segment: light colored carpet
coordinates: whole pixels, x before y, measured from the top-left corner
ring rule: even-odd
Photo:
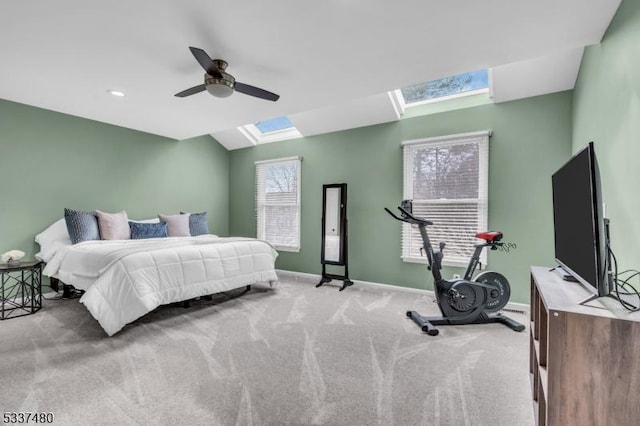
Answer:
[[[533,413],[528,372],[528,332],[517,333],[500,324],[440,327],[440,336],[426,336],[405,314],[406,309],[416,309],[424,314],[437,314],[437,307],[427,295],[372,286],[356,285],[338,293],[338,282],[315,289],[313,283],[286,279],[273,288],[257,285],[247,294],[235,291],[215,296],[213,301],[198,301],[189,310],[176,306],[161,307],[109,338],[78,300],[45,301],[43,310],[33,315],[0,322],[0,411],[54,412],[56,425],[188,424],[253,425],[310,424],[354,425],[533,425]],[[510,314],[512,318],[528,324],[526,315]]]

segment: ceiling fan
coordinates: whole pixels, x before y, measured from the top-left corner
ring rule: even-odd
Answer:
[[[222,98],[230,96],[235,91],[252,96],[271,101],[278,101],[279,95],[273,93],[260,88],[236,81],[234,77],[226,72],[227,62],[220,59],[211,59],[207,53],[201,49],[193,47],[189,47],[190,51],[202,67],[207,72],[204,76],[204,84],[192,87],[176,94],[175,97],[185,97],[207,90],[211,95]]]

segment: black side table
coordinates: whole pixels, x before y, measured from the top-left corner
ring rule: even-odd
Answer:
[[[42,280],[42,269],[43,263],[39,261],[30,261],[28,262],[22,262],[17,265],[11,265],[4,263],[0,263],[0,320],[2,320],[32,314],[41,309],[42,305],[42,292],[41,288]]]

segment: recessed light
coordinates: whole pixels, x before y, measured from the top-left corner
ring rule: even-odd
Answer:
[[[126,95],[122,92],[117,90],[108,90],[107,92],[114,96],[120,97],[124,97]]]

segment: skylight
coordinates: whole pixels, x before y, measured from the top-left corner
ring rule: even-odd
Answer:
[[[275,118],[261,121],[254,124],[249,124],[238,128],[240,132],[254,144],[273,142],[303,137],[287,116],[281,116]]]
[[[290,120],[285,116],[282,116],[271,119],[262,121],[255,123],[255,127],[263,134],[265,134],[290,128],[294,127]]]
[[[400,90],[406,106],[412,106],[438,100],[450,99],[450,98],[488,92],[489,82],[489,74],[487,69],[480,70],[459,74],[406,87]]]

